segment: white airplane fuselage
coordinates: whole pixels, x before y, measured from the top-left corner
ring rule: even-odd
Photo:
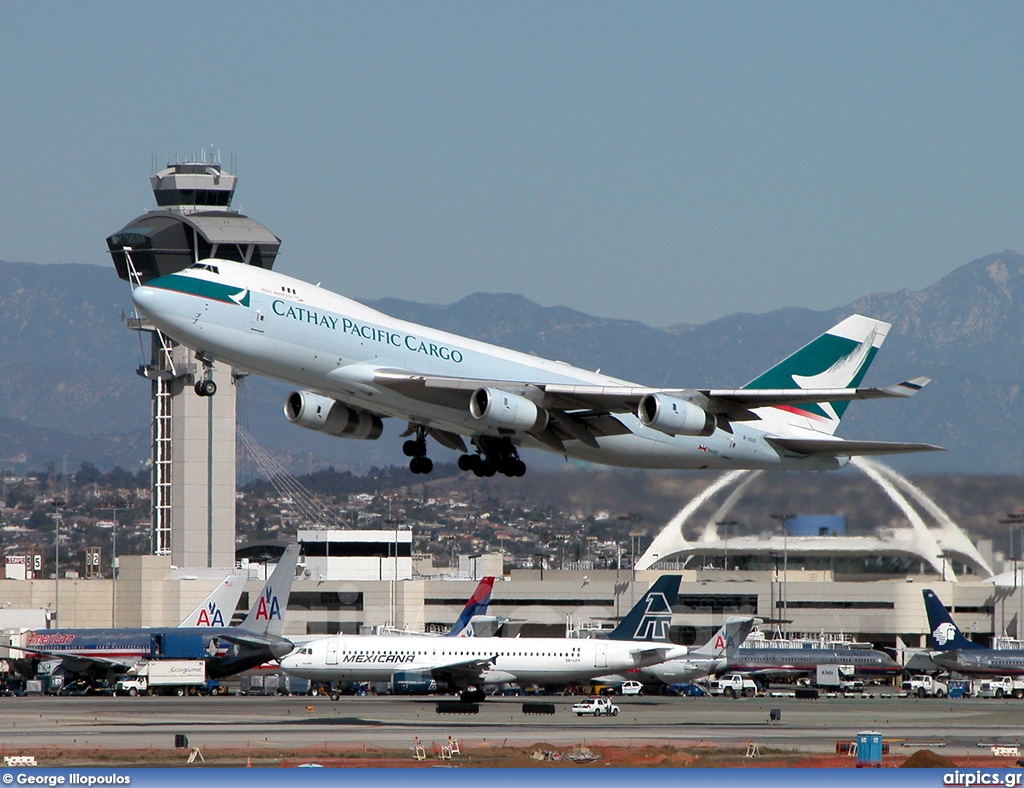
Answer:
[[[659,662],[668,654],[684,653],[686,648],[667,645],[659,650],[650,642],[555,638],[441,638],[425,636],[336,636],[309,642],[280,660],[281,668],[291,675],[320,681],[387,681],[396,673],[429,673],[433,670],[479,661],[490,664],[481,670],[479,679],[466,679],[465,683],[471,685],[506,683],[549,684],[576,681],[613,672],[630,670]]]
[[[160,286],[160,281],[134,289],[133,302],[155,327],[182,344],[239,368],[323,394],[354,408],[465,436],[490,435],[499,437],[502,433],[475,418],[469,411],[409,396],[374,381],[378,370],[396,369],[416,374],[476,379],[618,387],[633,384],[605,375],[400,320],[320,287],[278,273],[238,263],[210,259],[217,272],[193,268],[173,275],[194,293]],[[782,455],[765,440],[764,422],[736,422],[731,432],[717,428],[709,437],[669,435],[643,425],[634,413],[615,414],[630,433],[601,437],[599,449],[576,440],[565,441],[565,455],[583,460],[634,468],[720,469],[749,468],[835,469],[847,463],[846,457]],[[523,447],[554,450],[523,432],[516,435]],[[804,431],[790,426],[782,432],[798,438]]]

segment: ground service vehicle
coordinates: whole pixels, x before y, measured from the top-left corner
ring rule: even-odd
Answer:
[[[1024,680],[1008,676],[997,676],[976,683],[976,696],[984,698],[1002,698],[1011,697],[1019,699],[1024,697]]]
[[[154,660],[137,664],[128,674],[120,677],[114,687],[114,695],[174,694],[179,695],[188,694],[190,688],[200,689],[206,686],[206,664],[204,660]]]
[[[613,704],[607,697],[601,696],[593,696],[589,698],[573,705],[572,710],[577,716],[582,716],[588,714],[595,716],[616,716],[619,712],[619,707]]]
[[[948,696],[948,688],[947,684],[931,676],[925,675],[914,676],[902,683],[901,689],[912,696],[921,697],[929,697],[942,698]]]
[[[758,691],[758,685],[751,679],[747,678],[740,674],[733,673],[724,675],[718,679],[717,683],[722,695],[732,698],[745,697],[754,697]]]
[[[623,696],[633,696],[640,695],[643,690],[643,683],[636,681],[625,681],[621,686],[620,691]]]

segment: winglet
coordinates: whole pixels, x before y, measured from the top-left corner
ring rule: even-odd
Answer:
[[[930,377],[920,376],[888,387],[882,390],[891,396],[908,398],[914,396],[925,386],[932,381]]]

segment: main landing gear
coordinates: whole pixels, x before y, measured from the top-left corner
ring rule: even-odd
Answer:
[[[433,463],[426,455],[427,451],[426,442],[426,430],[422,427],[416,427],[416,437],[408,440],[403,445],[403,453],[407,456],[411,458],[409,466],[410,470],[413,474],[429,474],[433,468]]]
[[[461,470],[473,472],[477,477],[490,477],[500,472],[508,477],[522,477],[526,471],[526,464],[519,459],[516,448],[508,438],[494,438],[482,436],[474,440],[478,450],[478,454],[464,454],[459,457],[458,465]]]

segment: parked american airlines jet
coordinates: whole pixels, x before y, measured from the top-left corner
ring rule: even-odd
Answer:
[[[137,309],[170,338],[195,350],[208,368],[217,360],[298,386],[285,400],[285,415],[292,423],[339,437],[374,440],[382,434],[384,418],[406,421],[404,450],[414,473],[430,473],[427,437],[462,453],[458,466],[480,476],[525,474],[518,448],[537,448],[592,462],[635,468],[838,469],[852,456],[934,450],[932,445],[838,439],[834,434],[849,400],[913,396],[929,379],[919,377],[885,388],[857,388],[890,327],[887,323],[857,315],[849,317],[740,389],[653,388],[399,320],[330,291],[281,274],[239,263],[208,258],[180,272],[155,278],[133,289]],[[208,374],[195,382],[198,395],[214,395],[217,385]]]
[[[431,636],[336,636],[309,642],[279,661],[283,670],[289,674],[320,681],[389,681],[393,684],[436,682],[440,687],[461,690],[463,700],[472,701],[483,699],[482,685],[505,683],[545,684],[566,683],[610,673],[620,673],[685,654],[686,649],[668,641],[669,626],[680,580],[679,576],[661,576],[612,633],[617,639],[539,638],[508,638],[480,637],[447,639]]]

